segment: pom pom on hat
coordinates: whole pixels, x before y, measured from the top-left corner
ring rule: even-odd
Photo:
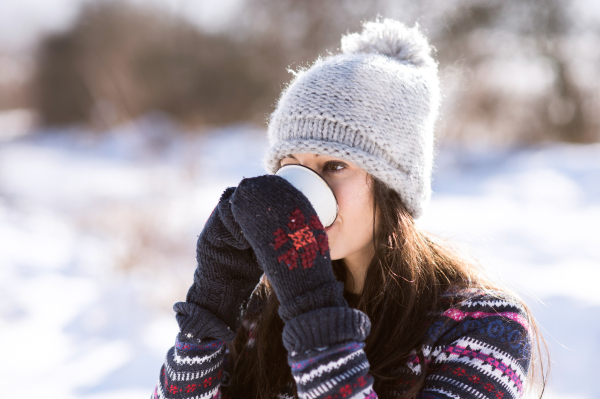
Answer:
[[[349,34],[342,37],[341,42],[341,49],[344,54],[371,53],[375,53],[385,55],[395,59],[400,62],[406,64],[411,64],[417,66],[425,66],[436,65],[430,54],[431,50],[427,40],[418,29],[418,24],[413,28],[409,28],[400,22],[392,19],[384,19],[363,23],[363,32]]]

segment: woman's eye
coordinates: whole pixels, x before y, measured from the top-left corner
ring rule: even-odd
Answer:
[[[346,166],[344,163],[338,162],[327,162],[325,165],[324,170],[328,172],[337,173],[342,171]]]

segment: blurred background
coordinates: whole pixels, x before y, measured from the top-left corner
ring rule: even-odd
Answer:
[[[292,77],[289,71],[310,65],[318,55],[338,54],[340,37],[379,15],[419,24],[436,48],[444,94],[441,118],[436,130],[437,150],[432,203],[419,225],[465,246],[494,278],[519,292],[534,311],[550,348],[552,370],[546,398],[600,398],[596,355],[600,350],[600,232],[600,2],[593,0],[253,0],[95,0],[1,0],[0,11],[0,390],[6,397],[107,398],[147,397],[153,389],[163,360],[178,331],[171,305],[184,298],[194,276],[196,239],[223,190],[246,177],[265,174],[259,161],[266,146],[266,123],[280,92]]]

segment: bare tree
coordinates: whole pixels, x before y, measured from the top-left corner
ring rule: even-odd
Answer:
[[[591,104],[600,105],[594,95],[599,86],[594,81],[576,78],[576,65],[581,62],[582,55],[570,51],[573,43],[581,32],[577,32],[575,18],[571,13],[571,0],[484,1],[462,0],[456,2],[457,7],[444,17],[447,22],[446,34],[434,38],[442,65],[445,69],[457,65],[462,74],[454,74],[453,78],[462,79],[461,85],[449,96],[446,115],[445,133],[448,137],[472,140],[482,136],[500,142],[537,142],[541,140],[556,140],[582,142],[598,140],[600,135]],[[522,89],[509,84],[501,85],[498,81],[514,82],[525,79]],[[515,62],[521,62],[520,69],[501,68]],[[544,80],[543,87],[536,87],[535,81]]]
[[[184,20],[147,8],[141,8],[122,1],[113,1],[87,4],[82,10],[75,26],[67,32],[48,37],[40,48],[35,98],[46,123],[88,122],[108,126],[158,108],[189,124],[219,124],[242,120],[265,121],[285,83],[291,79],[288,69],[307,65],[320,55],[337,52],[341,34],[360,29],[361,22],[379,16],[396,18],[410,25],[418,21],[436,48],[446,95],[439,132],[441,139],[519,143],[559,140],[578,142],[599,140],[599,122],[597,118],[600,59],[586,59],[593,72],[584,77],[580,71],[585,55],[574,43],[590,31],[598,39],[600,30],[596,25],[583,31],[572,9],[572,0],[348,0],[248,0],[220,34],[207,34]]]

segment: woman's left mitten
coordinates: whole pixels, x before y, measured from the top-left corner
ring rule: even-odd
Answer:
[[[181,331],[185,333],[189,333],[198,338],[211,338],[231,341],[244,316],[245,306],[252,292],[258,283],[263,272],[260,268],[252,248],[245,238],[231,211],[230,197],[235,191],[235,187],[229,187],[222,195],[217,206],[207,221],[197,243],[197,266],[194,276],[194,282],[187,293],[186,302],[179,302],[174,305]]]
[[[230,200],[232,212],[244,235],[254,250],[258,260],[271,284],[280,303],[279,314],[286,324],[284,331],[284,343],[289,350],[297,351],[324,346],[350,339],[364,339],[369,332],[370,324],[366,314],[349,307],[343,296],[343,283],[336,280],[332,267],[327,235],[314,209],[305,195],[280,176],[265,175],[242,180]]]

